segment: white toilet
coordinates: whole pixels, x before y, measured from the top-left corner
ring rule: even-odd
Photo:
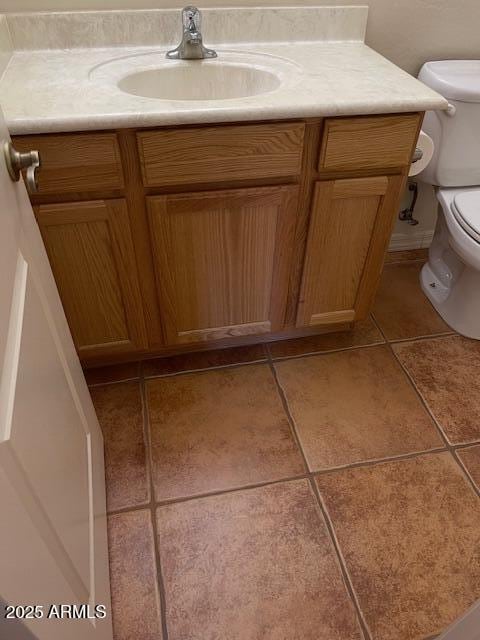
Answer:
[[[480,340],[480,60],[429,61],[422,68],[418,79],[443,95],[451,103],[447,112],[427,112],[422,129],[434,140],[435,150],[432,161],[419,176],[419,180],[436,186],[437,197],[441,206],[434,237],[429,252],[429,259],[421,274],[422,289],[444,320],[459,333]]]

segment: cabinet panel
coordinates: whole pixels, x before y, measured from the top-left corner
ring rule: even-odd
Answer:
[[[14,138],[15,147],[20,151],[28,151],[36,148],[40,153],[42,165],[38,172],[39,194],[54,194],[86,192],[105,190],[122,189],[124,185],[120,154],[115,133],[88,133],[84,134],[52,134],[32,136],[19,136]]]
[[[301,170],[304,131],[305,125],[299,122],[288,123],[247,125],[237,125],[195,128],[169,129],[141,132],[137,135],[144,186],[174,185],[238,180],[296,176]]]
[[[278,330],[283,326],[296,211],[297,186],[245,189],[147,198],[157,281],[167,340],[170,344],[219,339],[227,337],[263,333]]]
[[[396,212],[396,206],[404,180],[403,176],[394,176],[320,182],[316,184],[306,252],[303,277],[297,317],[297,326],[350,322],[362,318],[367,313],[377,285]]]
[[[147,344],[133,248],[128,220],[126,205],[123,200],[96,201],[40,206],[36,208],[37,218],[71,331],[80,356],[85,359],[95,356],[145,348]]]
[[[419,114],[392,116],[375,116],[326,119],[319,162],[319,171],[342,171],[397,168],[404,167],[410,164],[411,157],[418,134],[421,118]]]

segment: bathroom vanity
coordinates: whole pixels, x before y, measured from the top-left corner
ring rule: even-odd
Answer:
[[[73,107],[50,100],[54,111],[64,109],[55,121],[33,113],[9,118],[18,151],[39,150],[42,161],[38,191],[31,198],[75,343],[83,361],[91,363],[140,358],[159,353],[276,339],[349,327],[369,314],[425,109],[446,106],[442,99],[359,42],[321,42],[311,61],[310,86],[304,70],[302,79],[255,97],[193,101],[125,95],[122,112],[118,114],[119,88],[100,104],[101,93],[88,103],[90,118],[81,104]],[[279,77],[290,64],[305,65],[306,46],[299,43],[291,47]],[[87,65],[97,60],[95,83],[104,71],[100,59],[83,54]],[[273,59],[279,52],[277,44],[255,48]],[[340,57],[351,62],[335,71],[331,63]],[[75,53],[48,53],[55,60]]]
[[[174,345],[279,334],[296,327],[327,326],[363,319],[368,313],[379,278],[399,200],[421,122],[419,114],[227,125],[16,137],[13,142],[18,150],[38,149],[42,159],[38,194],[31,198],[79,355],[86,359],[155,350]]]

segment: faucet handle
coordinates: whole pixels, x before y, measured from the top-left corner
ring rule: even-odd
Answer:
[[[181,43],[173,50],[167,51],[166,57],[170,59],[180,59],[187,60],[213,58],[217,57],[217,53],[213,50],[204,47],[200,26],[201,26],[201,15],[199,10],[193,6],[186,6],[182,11],[183,34]]]
[[[182,17],[183,25],[184,29],[191,31],[200,31],[201,23],[201,15],[199,9],[193,6],[186,6],[182,11]]]

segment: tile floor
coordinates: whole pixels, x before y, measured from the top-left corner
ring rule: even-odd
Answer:
[[[372,316],[351,332],[296,339],[274,344],[199,353],[86,372],[106,443],[106,470],[115,640],[425,640],[436,635],[480,596],[480,344],[452,334],[418,289],[419,256],[410,254],[388,259]]]

